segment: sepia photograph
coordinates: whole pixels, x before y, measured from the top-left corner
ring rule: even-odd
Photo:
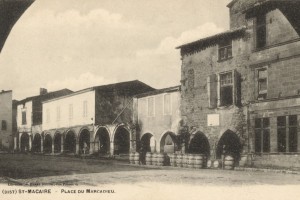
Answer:
[[[48,0],[0,0],[0,200],[55,199],[164,200],[169,199],[192,200],[256,200],[299,199],[300,193],[300,0]]]

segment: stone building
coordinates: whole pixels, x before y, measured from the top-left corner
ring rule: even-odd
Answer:
[[[130,149],[136,149],[136,139],[135,126],[132,121],[133,96],[142,93],[154,90],[153,88],[137,80],[107,85],[97,86],[78,91],[61,97],[49,100],[43,102],[43,127],[44,139],[44,152],[53,153],[88,154],[99,154],[103,156],[123,156],[127,157]]]
[[[0,94],[0,149],[2,150],[9,151],[13,149],[13,132],[12,128],[13,124],[13,120],[12,116],[13,112],[12,95],[12,91],[10,90],[8,91],[1,91]]]
[[[42,132],[42,101],[43,101],[62,96],[72,93],[72,90],[64,89],[52,92],[47,92],[47,90],[41,87],[40,91],[40,95],[29,97],[17,102],[16,109],[17,109],[16,114],[17,133],[15,137],[14,149],[18,151],[25,152],[31,151],[36,152],[42,152],[43,142],[44,138]]]
[[[176,86],[174,87],[166,88],[153,91],[146,93],[140,94],[135,96],[134,101],[134,111],[133,118],[134,122],[137,126],[137,133],[140,144],[147,152],[160,152],[173,153],[179,149],[177,143],[181,117],[180,110],[180,86]]]
[[[205,151],[210,151],[210,159],[220,159],[224,153],[232,154],[238,162],[242,154],[254,153],[254,165],[261,165],[300,165],[296,155],[300,149],[299,133],[300,113],[300,28],[299,13],[300,0],[234,0],[228,6],[230,13],[230,30],[186,44],[179,46],[182,59],[181,73],[182,101],[181,112],[185,120],[192,138],[194,134],[202,135],[202,141],[199,140],[199,145],[208,139],[209,145]]]

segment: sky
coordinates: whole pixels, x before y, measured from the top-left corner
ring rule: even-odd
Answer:
[[[75,91],[93,86],[132,80],[139,80],[157,89],[173,86],[180,85],[180,77],[181,59],[179,50],[174,48],[185,43],[194,41],[229,29],[229,11],[226,6],[231,0],[112,0],[36,0],[22,16],[13,28],[0,55],[0,89],[6,90],[13,89],[13,98],[18,100],[38,94],[41,87],[46,88],[51,91],[67,88]]]

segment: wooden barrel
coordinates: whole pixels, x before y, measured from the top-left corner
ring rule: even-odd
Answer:
[[[152,153],[151,152],[147,152],[146,154],[146,158],[145,159],[146,165],[152,165]]]
[[[242,156],[241,154],[241,158],[239,162],[239,166],[241,167],[245,167],[247,163],[248,159],[248,155],[247,154],[243,154]]]
[[[189,167],[188,166],[188,161],[189,155],[188,154],[184,154],[182,160],[182,166],[185,168]]]
[[[134,154],[136,153],[131,152],[129,156],[129,160],[130,164],[134,164]]]
[[[204,163],[203,156],[204,155],[198,154],[196,156],[195,154],[194,160],[195,158],[194,164],[194,168],[200,169],[203,168]]]
[[[159,153],[158,155],[157,153],[157,166],[163,166],[164,165],[165,157],[163,153]]]
[[[176,166],[179,167],[183,167],[182,163],[183,164],[182,162],[183,160],[182,161],[183,157],[183,155],[181,154],[177,154],[176,161]]]
[[[195,163],[195,155],[193,154],[189,154],[188,157],[188,168],[193,168]]]
[[[207,163],[207,168],[212,168],[212,164],[213,164],[211,160],[208,160]]]
[[[170,159],[170,165],[175,167],[176,165],[176,160],[177,156],[174,152],[174,154],[171,154],[169,155]]]
[[[152,165],[157,165],[157,155],[158,154],[154,153],[152,155]]]
[[[225,155],[224,164],[224,169],[231,170],[235,169],[234,168],[234,158],[232,156],[228,155],[226,157]]]
[[[213,168],[215,168],[215,169],[220,167],[220,161],[219,160],[215,160],[214,162],[213,160]]]
[[[139,153],[137,152],[135,152],[134,157],[134,164],[138,165],[139,163]]]

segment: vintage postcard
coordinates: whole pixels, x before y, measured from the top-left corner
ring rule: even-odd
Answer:
[[[0,0],[0,199],[186,199],[247,199],[298,199],[300,194],[300,0],[292,0],[126,0]]]

